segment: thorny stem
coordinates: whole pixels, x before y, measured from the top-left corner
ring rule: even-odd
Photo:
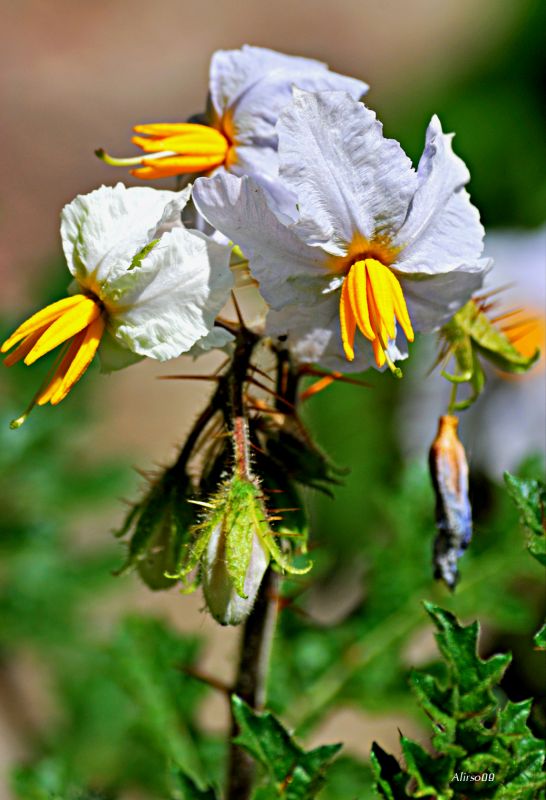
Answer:
[[[262,582],[254,608],[243,627],[239,663],[233,692],[255,710],[261,710],[265,704],[267,678],[272,644],[277,614],[278,576],[270,567]],[[232,713],[230,738],[231,742],[229,755],[226,800],[249,800],[252,791],[255,770],[253,760],[248,753],[232,742],[238,733],[238,726]]]
[[[254,710],[261,710],[265,706],[267,678],[274,633],[278,610],[278,593],[279,577],[270,567],[265,574],[253,609],[245,623],[242,633],[239,662],[233,693],[241,698]],[[251,756],[233,741],[238,733],[238,726],[232,710],[226,800],[249,800],[252,791],[255,773],[255,765]],[[232,407],[235,414],[232,423],[235,442],[236,458],[244,459],[237,468],[248,469],[248,430],[242,395],[232,394]],[[295,399],[297,382],[291,369],[287,354],[277,351],[276,406],[286,401],[292,403]]]

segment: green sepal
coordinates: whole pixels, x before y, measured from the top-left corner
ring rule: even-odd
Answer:
[[[205,513],[202,521],[193,528],[193,541],[188,545],[187,552],[178,574],[182,577],[193,571],[205,555],[206,549],[214,531],[220,526],[222,530],[224,539],[226,569],[236,592],[241,598],[246,599],[245,588],[245,581],[249,567],[255,535],[259,538],[263,546],[281,570],[296,574],[303,574],[311,568],[312,563],[303,568],[295,567],[275,541],[275,535],[269,524],[260,486],[256,480],[235,475],[223,482],[215,494],[210,497],[204,507],[209,509]]]
[[[536,350],[534,354],[528,357],[519,352],[509,339],[479,308],[475,302],[471,300],[457,313],[447,327],[456,327],[464,335],[468,336],[481,355],[489,360],[497,367],[505,372],[518,374],[527,372],[540,356],[540,350]]]
[[[259,713],[253,710],[239,697],[233,695],[232,702],[233,713],[239,728],[239,732],[234,742],[247,751],[264,769],[268,778],[267,785],[258,789],[254,799],[310,800],[316,796],[324,784],[326,771],[330,763],[341,748],[341,744],[325,745],[309,751],[303,750],[291,737],[279,721],[269,712]]]

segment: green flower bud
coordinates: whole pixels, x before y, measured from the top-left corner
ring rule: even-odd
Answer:
[[[208,609],[219,623],[225,625],[236,625],[244,621],[252,609],[261,582],[271,559],[283,570],[300,574],[309,571],[311,564],[303,569],[294,568],[282,552],[271,531],[265,506],[260,488],[256,480],[235,473],[231,479],[225,481],[207,503],[201,503],[207,510],[205,517],[201,523],[194,528],[194,540],[189,549],[180,574],[186,575],[199,565],[199,578],[203,584],[204,594]]]
[[[270,555],[260,539],[259,535],[251,529],[244,531],[243,527],[237,526],[230,532],[226,530],[225,526],[220,522],[212,532],[202,562],[202,572],[203,590],[208,609],[216,620],[222,625],[237,625],[244,621],[252,609],[262,580],[270,561]],[[242,535],[250,537],[242,543],[244,548],[250,541],[250,554],[244,575],[244,580],[241,593],[236,589],[236,578],[230,572],[226,558],[228,540]],[[236,572],[231,561],[232,573]]]

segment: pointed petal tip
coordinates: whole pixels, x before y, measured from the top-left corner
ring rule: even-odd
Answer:
[[[24,423],[28,417],[28,412],[26,412],[19,417],[11,421],[9,425],[10,429],[15,430],[21,427]]]

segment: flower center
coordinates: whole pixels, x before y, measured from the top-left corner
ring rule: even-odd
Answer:
[[[43,405],[49,402],[54,406],[62,401],[89,366],[99,345],[105,329],[105,321],[102,307],[97,299],[83,294],[77,294],[49,305],[25,321],[2,345],[1,352],[6,352],[16,345],[16,349],[6,357],[4,364],[9,367],[23,359],[25,364],[29,365],[61,344],[66,343],[66,348],[54,368],[53,374],[49,376],[34,398],[29,408],[18,424],[22,423],[34,405]]]
[[[389,342],[396,338],[395,320],[400,324],[408,340],[413,342],[414,334],[400,283],[391,270],[375,258],[366,258],[352,264],[344,279],[341,292],[339,312],[342,342],[346,358],[351,362],[354,358],[354,339],[357,327],[367,339],[371,341],[377,366],[382,367],[386,361],[391,369],[396,370],[387,350]]]
[[[137,166],[130,172],[137,177],[147,179],[163,178],[183,174],[207,172],[225,163],[229,165],[235,161],[233,142],[230,133],[232,126],[229,120],[222,120],[221,129],[194,123],[162,123],[138,125],[133,128],[138,135],[132,137],[132,142],[144,151],[144,155],[131,158],[115,158],[100,150],[95,153],[105,162],[114,166]]]

